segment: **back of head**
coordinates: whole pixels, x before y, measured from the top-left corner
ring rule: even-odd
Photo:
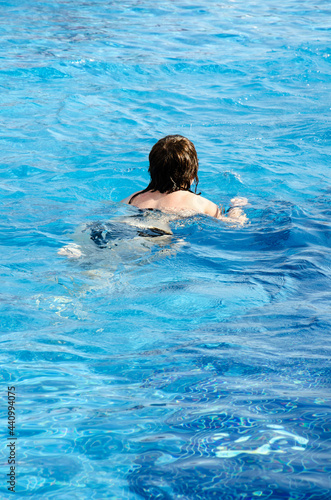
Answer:
[[[149,170],[151,181],[147,189],[154,191],[160,191],[161,193],[172,192],[180,190],[189,190],[193,179],[198,185],[198,160],[196,151],[193,143],[186,138],[180,135],[169,135],[159,140],[153,147],[149,156]]]

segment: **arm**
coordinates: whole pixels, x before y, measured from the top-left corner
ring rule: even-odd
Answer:
[[[237,197],[232,199],[230,203],[231,206],[226,216],[222,214],[222,210],[214,203],[208,200],[205,201],[204,213],[224,221],[229,221],[238,222],[243,225],[247,220],[247,218],[241,207],[247,204],[247,198],[241,198]]]
[[[248,202],[247,198],[240,197],[236,197],[232,199],[231,199],[230,203],[231,207],[228,211],[228,218],[237,221],[241,224],[243,224],[248,220],[246,215],[243,211],[241,207],[245,206]]]

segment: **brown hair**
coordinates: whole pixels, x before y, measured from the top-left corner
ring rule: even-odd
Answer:
[[[198,175],[198,160],[196,151],[192,142],[186,138],[180,135],[169,135],[159,140],[153,147],[149,155],[149,172],[151,180],[148,186],[143,190],[132,196],[129,202],[137,195],[147,191],[158,191],[162,193],[169,193],[181,190],[191,191],[191,186],[192,178],[195,182],[195,193],[199,182]]]

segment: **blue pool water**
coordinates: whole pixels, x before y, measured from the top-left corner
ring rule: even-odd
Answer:
[[[190,0],[128,0],[121,2],[101,0],[1,1],[0,61],[1,109],[1,373],[2,421],[0,498],[9,498],[5,477],[8,472],[7,386],[16,386],[16,498],[100,500],[113,499],[330,500],[330,490],[330,219],[331,184],[330,165],[330,1]],[[233,195],[248,197],[248,225],[237,228],[202,215],[170,222],[174,235],[161,240],[142,238],[120,222],[138,211],[118,201],[146,185],[148,152],[157,139],[172,133],[184,134],[197,145],[201,194],[226,206]],[[111,225],[115,235],[104,249],[82,238],[83,257],[70,260],[57,254],[58,249],[87,234],[83,227],[94,223]]]

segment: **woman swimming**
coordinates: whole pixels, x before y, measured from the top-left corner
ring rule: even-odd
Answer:
[[[192,142],[180,135],[169,135],[158,141],[153,147],[149,156],[149,171],[151,180],[146,188],[133,194],[121,201],[145,210],[140,218],[139,214],[116,221],[122,225],[117,228],[112,223],[88,225],[81,229],[77,230],[78,238],[84,233],[89,232],[89,238],[100,248],[108,247],[112,241],[120,239],[132,239],[134,233],[123,230],[123,225],[136,227],[136,236],[157,239],[167,237],[173,234],[169,226],[170,219],[177,218],[178,215],[192,215],[192,213],[201,213],[234,223],[244,224],[247,218],[240,207],[247,204],[246,198],[233,198],[226,217],[222,208],[196,193],[198,182],[198,160],[196,151]],[[83,255],[80,245],[70,244],[59,250],[58,254],[70,257],[79,257]],[[165,217],[160,218],[154,209],[168,213]],[[195,183],[195,191],[190,190],[193,183]],[[170,218],[169,213],[173,214]]]
[[[231,207],[225,217],[223,208],[196,193],[198,182],[198,160],[196,150],[192,142],[181,135],[169,135],[159,140],[153,147],[149,155],[149,166],[150,182],[146,188],[133,194],[121,201],[143,209],[156,209],[168,212],[191,212],[206,214],[224,220],[229,219],[243,224],[247,219],[240,207],[247,204],[247,198],[232,198]],[[190,190],[193,183],[195,183],[195,191]]]

